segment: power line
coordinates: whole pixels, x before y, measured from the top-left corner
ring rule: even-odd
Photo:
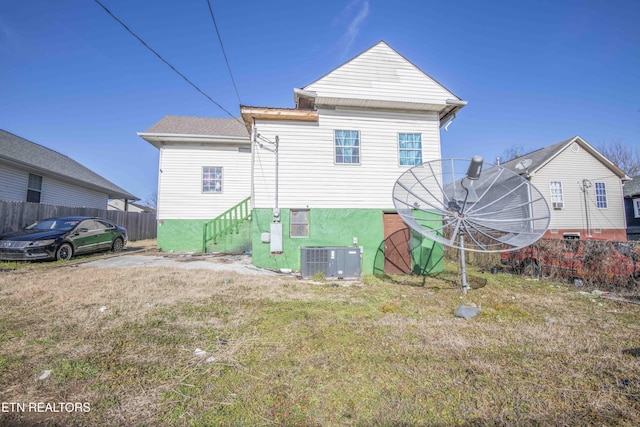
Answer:
[[[227,56],[224,48],[219,30],[215,19],[210,0],[207,0],[208,5],[210,12],[211,17],[215,28],[224,58],[230,75],[233,85],[239,104],[243,105],[242,104],[236,84],[235,80],[233,76]]]
[[[158,57],[162,61],[194,88],[223,111],[233,118],[237,120],[239,119],[236,117],[221,105],[214,100],[183,74],[179,71],[171,64],[166,60],[156,51],[152,48],[143,40],[137,35],[125,24],[119,19],[107,8],[98,0],[94,0],[97,4],[103,8],[108,14],[128,31],[132,35],[141,42],[144,46]]]

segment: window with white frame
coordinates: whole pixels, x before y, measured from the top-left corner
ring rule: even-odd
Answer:
[[[632,200],[634,209],[634,217],[636,218],[640,218],[640,198],[637,198]]]
[[[202,193],[221,193],[223,190],[223,167],[216,167],[206,166],[202,168]]]
[[[29,174],[28,177],[27,198],[26,202],[40,203],[41,199],[42,185],[42,176],[37,175],[33,174]]]
[[[422,154],[421,133],[399,133],[398,136],[399,158],[401,166],[414,166],[422,163]]]
[[[290,214],[290,237],[309,237],[309,209],[291,209]]]
[[[607,208],[607,200],[606,187],[604,182],[597,182],[594,184],[595,190],[596,200],[596,204],[597,208]]]
[[[550,181],[550,189],[552,206],[556,208],[563,207],[563,190],[561,181]]]
[[[359,131],[353,130],[335,130],[334,136],[335,144],[335,164],[360,164],[360,144]]]

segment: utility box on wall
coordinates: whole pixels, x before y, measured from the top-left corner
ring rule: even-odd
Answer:
[[[357,278],[361,276],[362,269],[361,264],[361,249],[357,247],[301,247],[301,271],[302,277],[307,278],[320,273],[326,277],[341,278]]]

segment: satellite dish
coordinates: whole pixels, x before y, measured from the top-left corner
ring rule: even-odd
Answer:
[[[518,162],[515,167],[518,170],[527,170],[532,163],[532,160],[527,158],[525,159],[523,159]]]
[[[549,224],[550,212],[547,202],[539,190],[523,177],[503,167],[483,162],[479,155],[471,159],[441,159],[423,163],[409,169],[398,178],[393,189],[393,202],[398,213],[410,228],[432,240],[460,250],[463,288],[467,289],[464,261],[464,251],[489,252],[500,252],[518,249],[532,244],[544,234]]]

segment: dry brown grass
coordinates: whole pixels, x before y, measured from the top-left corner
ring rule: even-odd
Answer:
[[[68,425],[581,425],[640,425],[640,306],[580,295],[569,285],[530,281],[506,275],[484,275],[487,285],[464,296],[449,280],[372,277],[345,287],[342,282],[314,284],[287,277],[260,277],[200,270],[166,269],[98,269],[37,263],[15,271],[0,273],[0,394],[3,402],[89,402],[90,413],[0,413],[0,423],[32,423]],[[465,321],[452,315],[462,301],[481,305],[481,315]],[[54,372],[47,380],[37,381],[34,376],[47,368]],[[193,354],[196,347],[206,351],[206,357]]]

